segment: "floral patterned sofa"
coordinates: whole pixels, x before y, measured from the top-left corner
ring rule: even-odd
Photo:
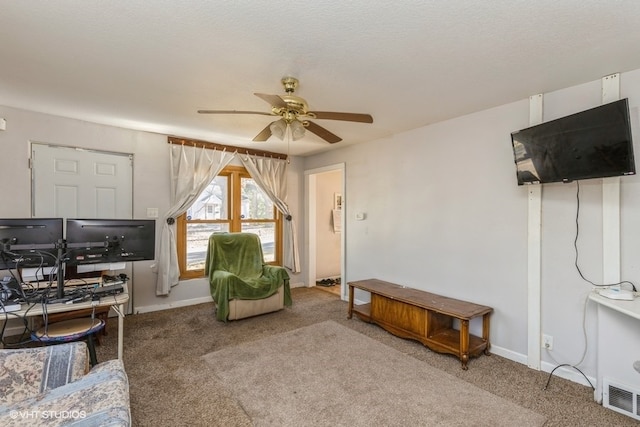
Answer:
[[[101,363],[89,370],[87,345],[83,342],[75,342],[44,347],[0,350],[0,426],[131,426],[128,379],[121,360],[112,360]]]

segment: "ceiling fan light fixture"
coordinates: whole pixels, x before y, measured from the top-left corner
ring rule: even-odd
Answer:
[[[286,132],[287,125],[285,121],[282,119],[272,122],[270,128],[272,134],[281,140],[284,140]]]
[[[305,129],[303,124],[299,121],[296,120],[290,123],[290,125],[292,138],[294,141],[303,138],[305,134]]]
[[[305,136],[305,130],[304,126],[300,121],[294,120],[289,123],[284,119],[279,119],[281,120],[274,121],[269,127],[271,131],[272,135],[276,136],[279,139],[284,141],[287,136],[287,132],[291,131],[290,132],[290,136],[293,141],[298,140]]]
[[[269,103],[271,107],[271,112],[232,110],[197,110],[202,114],[251,114],[281,117],[269,124],[253,138],[253,141],[267,141],[273,134],[279,139],[288,143],[303,138],[307,130],[329,143],[337,143],[343,139],[332,133],[323,127],[308,119],[334,120],[363,123],[373,123],[373,118],[370,114],[324,111],[309,111],[307,101],[294,94],[298,84],[298,79],[291,77],[284,77],[281,81],[287,94],[282,96],[255,92],[254,95]]]

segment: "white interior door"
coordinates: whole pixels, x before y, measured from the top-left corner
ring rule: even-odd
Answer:
[[[127,219],[133,217],[133,155],[95,151],[36,143],[31,143],[32,204],[32,217],[39,217],[97,219]],[[133,305],[133,289],[129,288],[130,296],[127,312],[131,314]],[[131,263],[127,263],[123,272],[132,278],[133,274]],[[100,264],[92,266],[95,268],[106,267]]]
[[[32,213],[34,217],[53,217],[93,219],[132,218],[133,209],[132,192],[133,163],[132,155],[94,151],[36,143],[32,143],[31,149],[32,173]]]

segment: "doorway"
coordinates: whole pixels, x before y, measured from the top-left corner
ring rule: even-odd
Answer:
[[[345,197],[344,163],[305,171],[305,182],[307,198],[306,204],[308,255],[308,276],[307,280],[308,286],[320,286],[339,295],[341,299],[346,300],[345,269],[345,225],[344,214],[346,210]]]

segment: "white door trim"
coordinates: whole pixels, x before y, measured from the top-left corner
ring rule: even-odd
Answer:
[[[347,300],[346,285],[346,217],[348,201],[346,198],[346,188],[345,163],[340,163],[304,171],[305,181],[305,218],[307,218],[305,230],[305,240],[307,243],[307,287],[315,286],[316,274],[316,259],[317,254],[316,249],[317,244],[316,227],[316,185],[317,175],[326,172],[339,171],[341,174],[341,192],[343,196],[342,207],[343,210],[341,220],[341,241],[340,245],[341,251],[341,259],[340,263],[341,277],[341,286],[340,295],[342,300]]]

